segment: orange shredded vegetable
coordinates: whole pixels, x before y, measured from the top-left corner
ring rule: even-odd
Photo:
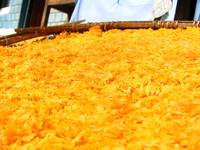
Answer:
[[[54,149],[58,150],[69,149],[77,150],[75,149],[90,150],[94,149],[111,150],[180,150],[184,149],[191,150],[200,150],[200,144],[200,29],[196,28],[180,29],[165,29],[153,30],[149,29],[131,30],[111,30],[103,33],[99,28],[95,27],[84,33],[62,33],[52,40],[48,39],[41,41],[31,43],[24,43],[23,45],[14,47],[0,47],[0,149],[4,150],[47,150]]]

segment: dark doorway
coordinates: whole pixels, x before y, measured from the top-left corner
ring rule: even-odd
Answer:
[[[0,5],[0,9],[8,6],[9,4],[9,0],[1,0]]]
[[[193,20],[195,12],[195,11],[197,0],[178,0],[176,11],[175,20]]]

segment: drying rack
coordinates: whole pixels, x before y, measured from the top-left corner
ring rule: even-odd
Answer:
[[[111,22],[91,23],[70,23],[63,25],[57,26],[43,27],[39,27],[21,28],[15,29],[16,34],[13,34],[8,36],[4,36],[0,38],[0,45],[4,46],[8,46],[12,44],[34,38],[54,34],[58,34],[65,31],[66,32],[81,32],[88,31],[91,27],[95,26],[99,26],[103,31],[106,31],[112,29],[122,29],[120,30],[129,29],[146,29],[150,28],[155,30],[157,29],[164,28],[171,29],[184,28],[184,29],[188,27],[200,27],[200,21],[128,21],[122,22]]]

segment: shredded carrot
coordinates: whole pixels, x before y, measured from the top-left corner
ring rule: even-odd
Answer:
[[[131,30],[111,30],[103,33],[99,27],[93,27],[88,32],[80,33],[63,33],[52,40],[47,39],[14,47],[0,47],[0,149],[13,149],[18,150],[25,149],[29,150],[44,149],[48,150],[53,149],[59,150],[64,149],[83,149],[88,150],[92,149],[113,150],[180,150],[184,149],[191,150],[200,150],[200,144],[200,29],[196,28],[180,29],[165,29],[153,30],[149,29]]]

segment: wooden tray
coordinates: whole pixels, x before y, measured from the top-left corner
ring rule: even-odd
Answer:
[[[15,30],[16,34],[11,35],[2,37],[0,39],[0,45],[5,46],[29,39],[37,37],[44,36],[52,34],[57,34],[64,31],[69,32],[83,32],[94,26],[100,26],[102,30],[107,31],[105,30],[116,29],[145,29],[149,28],[156,29],[163,28],[174,29],[179,28],[196,27],[200,27],[200,21],[128,21],[126,22],[111,22],[91,23],[84,24],[76,23],[71,23],[60,26],[42,27],[20,28]]]

